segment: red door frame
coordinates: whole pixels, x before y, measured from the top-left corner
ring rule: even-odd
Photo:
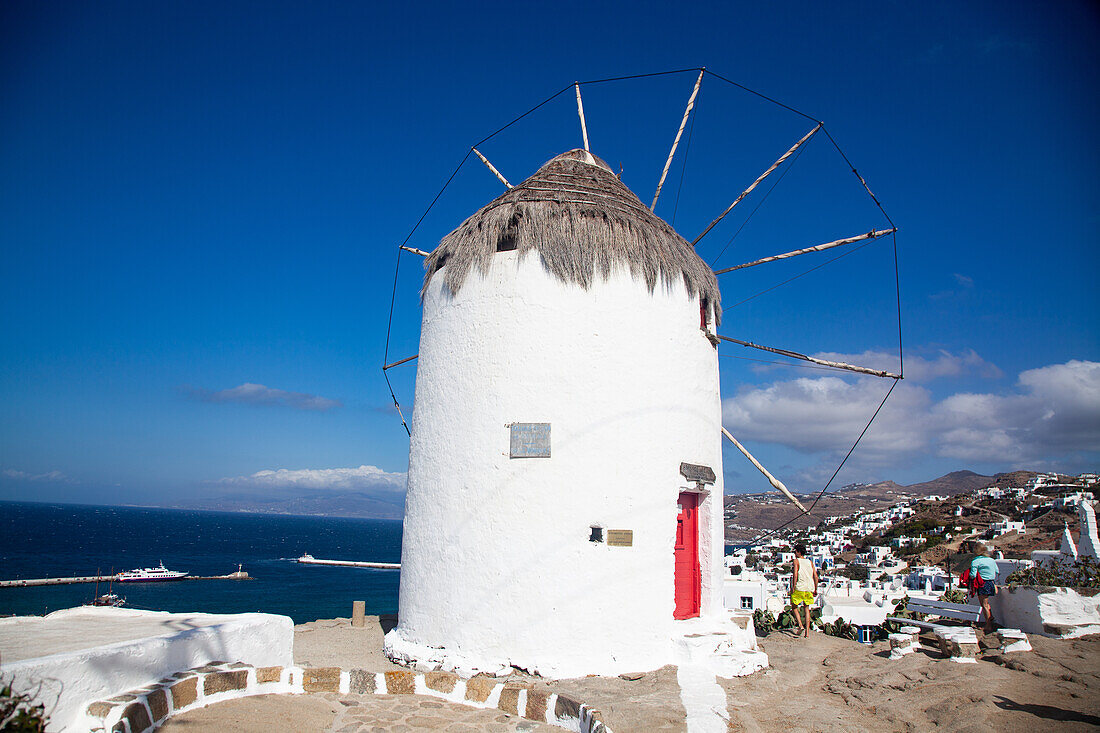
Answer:
[[[679,511],[677,517],[677,523],[674,554],[674,618],[679,620],[700,616],[700,596],[701,577],[699,559],[698,514],[699,494],[690,492],[681,492],[678,498]]]

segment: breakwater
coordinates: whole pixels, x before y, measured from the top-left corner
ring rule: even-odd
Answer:
[[[317,559],[307,556],[302,557],[296,561],[302,564],[357,567],[362,567],[378,569],[394,569],[399,570],[401,566],[400,563],[393,563],[375,562],[335,560]]]
[[[116,582],[131,585],[131,581],[119,581],[117,576],[76,576],[74,577],[64,577],[32,579],[0,580],[0,588],[7,587],[24,587],[106,582]],[[227,575],[215,576],[186,576],[178,579],[154,581],[140,581],[145,583],[152,582],[174,582],[178,580],[210,580],[215,579],[248,580],[252,579],[247,572],[237,571]]]

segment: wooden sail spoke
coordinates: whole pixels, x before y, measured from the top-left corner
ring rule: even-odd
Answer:
[[[689,99],[682,121],[674,140],[663,170],[651,205],[649,210],[653,211],[664,184],[675,153],[696,100],[705,71],[705,69],[701,69],[699,75]]]
[[[402,250],[425,257],[429,256],[431,253],[415,248],[404,245],[400,245],[399,248]]]
[[[512,185],[499,171],[476,147],[475,147],[470,148],[475,154],[492,173],[510,190],[514,187]]]
[[[403,364],[411,361],[418,358],[418,354],[391,363],[383,366],[383,372],[389,369]]]
[[[765,346],[720,335],[716,335],[718,339],[761,350],[833,368],[851,371],[883,378],[902,379],[901,375],[891,373],[887,371],[820,359],[789,350]]]
[[[897,232],[897,227],[889,229],[879,230],[873,230],[864,234],[837,240],[777,255],[767,257],[736,266],[715,271],[716,275],[723,274],[765,263],[788,258],[808,253],[817,252],[860,241],[882,237]]]
[[[581,126],[584,150],[589,153],[589,144],[582,100],[579,84],[579,82],[575,84],[576,97],[579,117]]]
[[[775,477],[761,464],[755,458],[743,445],[732,436],[724,426],[721,429],[725,437],[730,440],[747,459],[766,477],[770,484],[782,493],[800,509],[804,513],[809,513],[806,509],[781,481]]]
[[[784,162],[806,142],[822,127],[823,123],[819,121],[816,126],[776,161],[747,188],[737,198],[727,209],[708,225],[705,230],[696,237],[691,243],[693,247],[731,211],[738,204],[766,178],[770,175]]]

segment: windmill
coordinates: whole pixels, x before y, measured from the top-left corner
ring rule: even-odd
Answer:
[[[424,257],[420,346],[417,355],[383,365],[395,407],[410,437],[409,479],[403,539],[399,623],[385,638],[386,653],[405,664],[470,673],[518,669],[558,677],[638,671],[686,661],[703,661],[724,676],[750,673],[768,664],[750,629],[731,621],[722,604],[724,538],[722,440],[729,440],[804,516],[808,508],[722,425],[717,349],[724,341],[833,369],[899,380],[901,375],[718,334],[722,312],[718,275],[894,235],[893,225],[717,270],[703,262],[694,246],[825,127],[819,121],[690,242],[654,212],[707,71],[699,70],[653,197],[648,206],[623,183],[610,165],[591,152],[580,81],[556,93],[575,92],[583,147],[557,154],[516,186],[474,144],[466,155],[478,158],[506,189],[479,208],[429,251],[410,246],[411,232],[398,251]],[[406,420],[389,380],[388,370],[415,360],[418,366],[411,426]]]

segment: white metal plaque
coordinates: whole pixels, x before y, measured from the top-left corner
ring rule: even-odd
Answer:
[[[510,458],[551,457],[551,436],[550,423],[513,423],[510,427]]]

